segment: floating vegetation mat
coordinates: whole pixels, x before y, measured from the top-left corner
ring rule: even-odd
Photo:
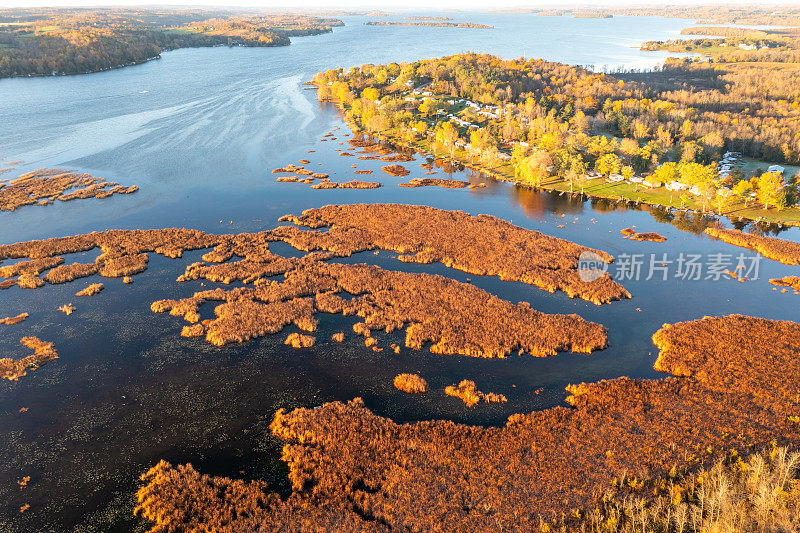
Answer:
[[[313,189],[373,189],[380,188],[382,185],[378,182],[369,182],[354,180],[346,182],[339,182],[323,181],[310,187]]]
[[[19,359],[7,358],[0,358],[0,379],[6,379],[14,381],[26,375],[28,370],[34,370],[46,363],[59,357],[52,343],[42,341],[36,337],[29,336],[21,339],[20,342],[27,347],[33,350],[33,354],[27,356]]]
[[[626,228],[620,231],[620,232],[624,237],[633,240],[639,241],[664,242],[666,241],[666,237],[654,232],[644,232],[640,233],[636,232],[634,228]]]
[[[327,403],[315,409],[278,410],[271,425],[272,434],[286,441],[282,459],[287,463],[294,492],[283,500],[262,482],[201,475],[189,465],[174,467],[163,461],[141,477],[144,485],[137,494],[139,514],[155,522],[152,531],[233,529],[387,531],[397,530],[540,531],[541,521],[568,515],[571,509],[591,508],[615,480],[626,479],[631,491],[642,490],[642,480],[661,478],[674,468],[710,465],[724,452],[766,446],[774,440],[796,444],[800,439],[795,424],[784,414],[797,406],[784,394],[789,384],[798,389],[797,347],[800,343],[800,325],[743,317],[724,317],[684,323],[662,329],[654,338],[663,351],[658,364],[692,376],[650,380],[617,379],[569,387],[569,406],[510,416],[505,427],[473,427],[440,420],[399,425],[368,410],[361,400]],[[758,333],[756,346],[748,328]]]
[[[0,325],[14,325],[24,321],[28,318],[29,314],[27,313],[21,313],[17,315],[12,317],[7,317],[0,319]]]
[[[402,391],[413,394],[414,393],[422,393],[428,391],[428,385],[425,379],[417,374],[402,373],[396,376],[393,381],[394,387]]]
[[[405,176],[411,173],[410,171],[401,165],[397,164],[392,164],[394,165],[389,165],[381,167],[381,170],[395,177]]]
[[[463,380],[457,385],[453,385],[445,387],[445,394],[459,398],[470,408],[482,401],[489,403],[502,403],[508,401],[504,395],[495,393],[484,393],[478,390],[474,381],[470,380]]]
[[[782,278],[770,279],[770,283],[774,285],[779,286],[791,288],[796,292],[800,292],[800,276],[786,276]]]
[[[109,182],[102,178],[89,175],[56,169],[40,169],[22,175],[6,183],[0,184],[0,211],[13,211],[23,206],[32,205],[48,205],[57,200],[62,201],[91,198],[106,198],[115,194],[129,194],[138,190],[137,186],[122,186],[114,182]]]
[[[769,237],[760,236],[739,231],[715,227],[709,227],[704,231],[709,235],[730,244],[751,249],[759,252],[766,257],[788,265],[796,265],[800,264],[800,243]]]

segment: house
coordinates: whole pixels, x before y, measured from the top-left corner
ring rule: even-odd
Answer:
[[[666,184],[666,186],[667,190],[674,191],[684,191],[690,188],[686,185],[677,181],[672,181]]]
[[[770,165],[772,166],[768,167],[767,172],[773,172],[782,173],[786,170],[783,166],[777,165]]]
[[[642,181],[642,185],[649,188],[653,188],[660,187],[661,184],[657,182],[652,182],[647,180],[643,180],[645,181]]]
[[[702,193],[701,189],[697,186],[696,185],[689,188],[689,192],[697,196],[701,195]]]
[[[609,175],[608,180],[610,182],[615,183],[624,181],[624,177],[621,174],[613,173]]]
[[[756,46],[752,44],[742,43],[738,44],[738,46],[740,49],[747,50],[755,50],[756,48]]]
[[[632,183],[637,184],[641,184],[645,181],[643,177],[639,176],[634,176],[630,178],[629,182]]]
[[[589,180],[597,179],[602,177],[602,175],[596,172],[591,171],[586,173],[586,179]]]

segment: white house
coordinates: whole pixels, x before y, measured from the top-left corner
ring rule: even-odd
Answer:
[[[666,184],[666,186],[667,190],[674,191],[684,191],[690,188],[686,185],[677,181],[672,181]]]
[[[786,170],[783,166],[777,165],[772,165],[766,170],[769,172],[775,172],[782,173]]]

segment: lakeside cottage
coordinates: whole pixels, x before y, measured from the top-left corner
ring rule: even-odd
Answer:
[[[666,189],[672,191],[684,191],[690,188],[686,185],[680,182],[676,181],[671,181],[666,185]]]

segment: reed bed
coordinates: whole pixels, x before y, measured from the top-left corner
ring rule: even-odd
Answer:
[[[57,199],[61,201],[68,201],[76,199],[97,198],[106,198],[115,194],[131,194],[138,190],[137,186],[125,187],[95,176],[56,169],[40,169],[23,174],[0,187],[0,211],[13,211],[21,207],[31,205],[50,205]]]
[[[273,435],[286,441],[282,457],[287,464],[293,492],[282,499],[263,484],[202,475],[189,466],[174,467],[162,462],[143,476],[143,486],[138,495],[138,513],[156,522],[153,531],[212,528],[223,523],[228,529],[294,529],[302,516],[308,528],[382,531],[396,530],[553,531],[560,527],[572,531],[795,531],[797,527],[797,456],[782,452],[749,459],[734,473],[713,466],[723,457],[745,456],[751,450],[771,450],[772,443],[800,445],[796,422],[770,402],[736,386],[725,386],[727,375],[717,376],[718,366],[709,365],[705,374],[652,380],[615,379],[570,387],[569,406],[510,416],[504,427],[473,427],[442,420],[399,424],[370,412],[359,398],[347,403],[332,402],[313,409],[278,410],[270,427]],[[783,362],[793,356],[781,324],[762,325],[762,339]],[[705,345],[695,343],[695,336],[666,333],[673,341],[663,349],[678,351],[686,360],[703,360]],[[757,377],[764,366],[755,366],[748,371]],[[613,503],[620,496],[623,507]]]
[[[21,339],[20,342],[33,351],[33,353],[20,359],[6,358],[0,358],[0,379],[7,379],[11,381],[16,381],[21,377],[27,376],[27,372],[35,370],[46,363],[53,360],[58,359],[58,355],[54,347],[53,343],[42,341],[36,337],[29,336]]]
[[[710,236],[730,244],[751,249],[760,253],[767,258],[775,260],[788,265],[796,265],[800,264],[800,243],[774,238],[745,233],[737,230],[733,230],[716,227],[709,227],[704,231]]]
[[[418,374],[403,373],[396,376],[393,381],[394,387],[404,392],[412,394],[419,393],[425,393],[428,389],[428,383]]]

